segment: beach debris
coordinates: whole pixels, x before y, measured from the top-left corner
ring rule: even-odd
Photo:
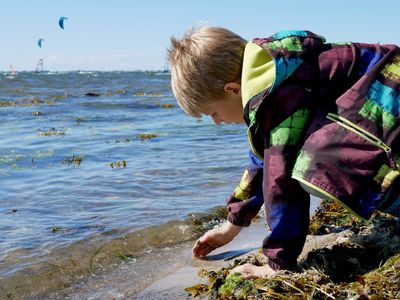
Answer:
[[[64,24],[65,20],[69,20],[68,19],[67,17],[60,17],[59,20],[58,24],[59,22],[59,27],[64,30]]]
[[[107,165],[112,168],[123,168],[121,167],[126,168],[127,166],[127,161],[123,160],[122,161],[118,161],[109,163]]]
[[[62,136],[66,134],[62,131],[54,129],[56,128],[52,128],[48,130],[37,130],[37,134],[41,136]]]
[[[260,252],[237,259],[226,267],[216,271],[201,270],[198,276],[207,278],[209,283],[202,283],[185,289],[193,298],[226,299],[400,299],[400,225],[396,219],[388,215],[376,213],[369,222],[356,220],[351,215],[345,216],[341,206],[337,206],[330,202],[324,200],[313,221],[316,232],[321,225],[328,225],[339,228],[344,231],[337,234],[338,238],[326,247],[310,251],[305,259],[299,263],[299,269],[295,272],[284,270],[278,271],[271,277],[259,279],[244,279],[238,274],[231,274],[230,271],[237,266],[247,263],[262,265],[266,263],[266,258]],[[335,223],[322,224],[328,220]]]
[[[152,133],[144,133],[137,135],[136,138],[142,140],[140,141],[149,140],[157,137],[157,135]]]
[[[79,156],[77,156],[73,155],[72,157],[68,159],[65,159],[61,162],[64,164],[66,164],[71,165],[71,164],[75,165],[79,167],[82,161],[82,158]]]

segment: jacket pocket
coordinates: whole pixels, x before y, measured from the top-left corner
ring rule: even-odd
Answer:
[[[386,154],[388,158],[390,166],[392,170],[398,170],[398,166],[393,156],[392,149],[377,137],[370,133],[366,130],[350,121],[349,120],[338,115],[332,113],[328,113],[327,118],[328,119],[334,122],[340,126],[352,132],[368,142],[383,150]]]
[[[399,174],[398,165],[392,156],[392,148],[379,138],[344,117],[330,113],[321,117],[321,125],[309,135],[297,157],[292,173],[292,178],[300,182],[309,193],[335,201],[346,207],[354,214],[364,219],[369,219],[373,212],[382,202],[382,198]]]
[[[400,176],[400,172],[399,167],[390,147],[378,138],[359,126],[358,126],[345,118],[335,114],[329,113],[327,116],[328,119],[334,122],[340,126],[350,131],[372,144],[381,149],[386,153],[389,162],[390,168],[386,171],[381,183],[380,204],[378,208],[379,210],[392,204],[397,196],[394,196],[392,191],[396,181],[396,185],[398,184]]]

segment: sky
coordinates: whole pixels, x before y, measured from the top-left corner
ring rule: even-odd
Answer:
[[[52,71],[89,70],[109,71],[114,70],[162,70],[166,63],[170,37],[174,36],[180,38],[190,26],[201,24],[228,28],[248,40],[257,37],[267,37],[280,30],[295,29],[308,30],[326,37],[327,41],[338,42],[347,41],[400,44],[400,0],[287,0],[283,1],[257,0],[243,1],[229,0],[107,0],[34,0],[2,0],[0,7],[0,70],[9,71],[11,65],[17,71],[34,70],[39,59],[44,59],[44,69]],[[67,17],[64,31],[58,25],[58,21],[61,16]],[[45,39],[41,48],[36,44],[39,38]]]

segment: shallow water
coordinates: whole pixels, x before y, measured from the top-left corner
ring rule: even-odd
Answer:
[[[204,212],[211,207],[222,205],[237,183],[247,162],[248,144],[244,127],[239,125],[215,126],[210,119],[196,120],[185,115],[176,104],[171,91],[168,74],[150,72],[81,72],[36,74],[27,72],[14,75],[0,74],[0,175],[2,186],[0,193],[0,278],[0,292],[13,296],[19,295],[11,285],[21,281],[28,291],[34,289],[38,282],[45,281],[52,275],[61,273],[65,275],[42,289],[67,285],[72,278],[88,272],[89,264],[94,268],[97,258],[106,264],[120,251],[132,254],[153,248],[165,243],[173,244],[192,238],[184,221],[192,213]],[[163,240],[160,234],[148,234],[154,231],[169,236],[169,240]],[[93,260],[93,255],[101,246],[103,250]],[[165,232],[166,226],[174,230]],[[32,281],[33,274],[37,281]]]

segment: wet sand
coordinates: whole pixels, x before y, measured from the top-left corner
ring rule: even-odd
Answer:
[[[232,257],[232,252],[245,256],[251,253],[258,254],[263,239],[268,229],[264,223],[264,219],[261,220],[249,227],[242,230],[240,234],[230,243],[216,250],[210,254],[211,260],[201,260],[191,257],[192,242],[170,248],[166,248],[157,253],[149,253],[141,259],[133,263],[125,263],[112,272],[104,274],[98,277],[92,277],[72,287],[48,296],[49,299],[177,299],[191,299],[191,295],[183,290],[205,281],[196,274],[203,268],[218,271],[221,267],[228,266],[238,256]],[[308,236],[307,241],[300,258],[304,258],[308,252],[315,249],[322,248],[332,243],[339,238],[345,237],[348,232],[344,231],[337,234],[333,233],[321,236]]]
[[[243,229],[235,239],[228,244],[210,253],[210,260],[203,260],[192,258],[191,251],[194,241],[168,247],[155,251],[150,251],[132,261],[125,262],[117,266],[110,272],[105,269],[100,275],[82,278],[81,282],[65,289],[46,295],[46,299],[100,299],[174,299],[191,299],[190,294],[186,293],[183,289],[204,282],[197,274],[202,268],[209,270],[217,270],[227,265],[240,255],[244,256],[250,253],[256,253],[261,249],[262,241],[268,231],[264,216],[261,209],[259,218],[249,227]],[[307,253],[310,249],[322,246],[321,242],[309,237],[310,240],[306,243],[303,253]],[[312,198],[310,212],[314,211],[319,203],[319,199]]]
[[[147,253],[133,262],[124,263],[111,272],[106,272],[96,277],[92,276],[73,286],[46,296],[47,299],[170,299],[181,299],[190,298],[189,294],[185,292],[184,288],[203,282],[197,274],[200,269],[217,270],[229,264],[229,260],[223,258],[232,257],[232,253],[243,254],[256,250],[261,247],[262,240],[268,229],[264,223],[264,219],[261,220],[249,227],[242,230],[240,234],[230,243],[210,253],[213,260],[202,260],[193,258],[191,254],[192,242],[162,249],[156,253],[152,252]]]

